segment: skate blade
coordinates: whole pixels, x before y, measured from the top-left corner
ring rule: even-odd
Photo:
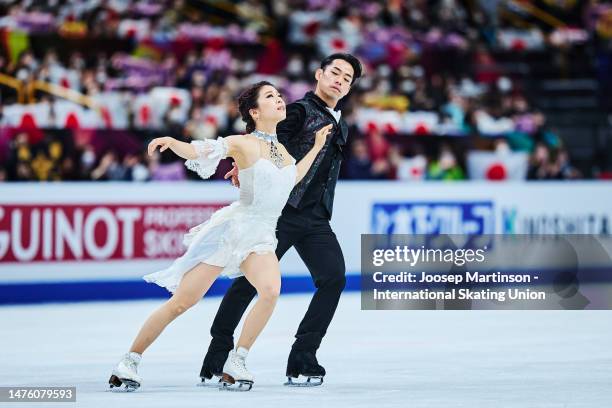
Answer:
[[[244,380],[236,380],[232,377],[224,373],[222,379],[220,380],[221,384],[219,390],[227,391],[231,391],[242,392],[249,391],[252,389],[253,383],[252,381]]]
[[[287,377],[287,382],[284,383],[285,386],[294,387],[312,387],[319,386],[323,384],[323,376],[308,376],[304,379],[303,375],[294,380],[292,377]]]
[[[131,392],[136,390],[140,387],[140,383],[129,379],[121,379],[115,375],[111,375],[109,379],[110,391],[117,392]],[[123,384],[124,388],[121,388]]]
[[[199,377],[201,378],[201,382],[195,385],[199,387],[210,388],[220,388],[222,385],[222,380],[219,375],[214,377],[219,377],[219,379],[213,378],[208,379],[204,377]]]

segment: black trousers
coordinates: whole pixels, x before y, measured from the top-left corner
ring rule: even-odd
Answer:
[[[327,219],[299,211],[287,206],[277,223],[277,236],[278,242],[276,253],[279,261],[289,248],[294,246],[311,274],[316,290],[307,311],[298,328],[292,349],[317,351],[337,308],[341,293],[345,286],[345,265],[343,255],[335,234],[332,230]],[[224,296],[211,328],[212,341],[209,347],[209,352],[228,351],[234,347],[233,334],[243,314],[256,294],[256,290],[244,276],[235,280]]]

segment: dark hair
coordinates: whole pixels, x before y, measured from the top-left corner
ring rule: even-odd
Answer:
[[[349,63],[352,67],[354,71],[353,77],[351,83],[352,86],[356,80],[362,76],[362,66],[360,61],[356,57],[351,54],[345,53],[335,53],[328,56],[322,60],[320,68],[324,70],[327,66],[332,64],[334,60],[339,59],[343,60]]]
[[[243,120],[246,124],[246,132],[251,134],[255,129],[255,122],[249,111],[251,109],[257,108],[257,101],[260,89],[266,85],[275,86],[267,81],[261,81],[252,85],[241,93],[238,98],[238,108]]]

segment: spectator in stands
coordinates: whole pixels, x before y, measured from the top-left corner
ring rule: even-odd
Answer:
[[[543,143],[538,143],[530,157],[527,175],[527,180],[543,180],[552,178],[550,151],[547,145]]]
[[[78,162],[79,162],[79,178],[83,180],[92,180],[91,174],[97,161],[96,152],[94,148],[91,144],[86,144],[81,148]]]
[[[431,162],[427,170],[427,179],[432,180],[462,180],[465,178],[463,170],[458,163],[455,155],[449,146],[445,145],[441,149],[437,160]]]
[[[151,174],[150,180],[159,181],[179,181],[186,180],[186,175],[184,163],[181,161],[177,161],[164,164],[160,163],[160,154],[157,150],[149,159],[148,169],[150,176]]]
[[[394,179],[408,181],[419,181],[424,179],[427,167],[427,159],[420,144],[415,145],[413,148],[414,153],[410,158],[403,155],[401,147],[395,144],[391,146],[389,154],[389,160],[391,167],[391,178]]]
[[[99,164],[91,173],[92,180],[120,181],[125,179],[127,170],[117,159],[116,153],[112,151],[107,151],[102,157]]]
[[[9,173],[10,178],[17,181],[29,181],[34,180],[34,178],[30,164],[33,157],[32,150],[28,142],[28,134],[23,132],[16,135],[10,145],[10,151],[8,163]]]
[[[577,179],[582,177],[580,172],[570,164],[569,157],[566,148],[559,148],[556,152],[556,157],[551,167],[551,178],[556,179],[564,180],[568,180]]]
[[[147,181],[149,178],[149,171],[147,167],[143,162],[142,154],[138,155],[134,154],[126,154],[123,160],[123,167],[125,170],[124,181]]]
[[[122,122],[144,142],[155,132],[198,139],[229,135],[243,131],[233,93],[258,75],[278,75],[288,97],[304,94],[311,66],[318,59],[313,50],[344,46],[362,56],[371,70],[343,103],[363,107],[362,99],[375,101],[367,107],[398,116],[396,123],[408,123],[406,115],[422,111],[439,116],[438,124],[420,123],[407,133],[506,137],[513,150],[533,151],[534,141],[541,141],[555,150],[559,145],[558,138],[545,129],[546,116],[535,110],[523,83],[514,77],[495,47],[521,52],[551,45],[540,28],[507,30],[502,24],[504,2],[483,0],[469,3],[457,0],[391,0],[384,2],[359,0],[355,3],[310,1],[273,2],[268,8],[251,1],[236,1],[235,25],[209,25],[207,17],[182,1],[172,2],[105,1],[95,0],[84,2],[50,2],[14,1],[0,7],[0,28],[9,30],[16,28],[28,32],[29,41],[12,50],[10,40],[0,58],[0,71],[29,85],[35,78],[97,98],[113,92],[121,95],[121,112],[128,112],[122,121],[97,120],[111,129]],[[77,154],[52,158],[47,148],[37,148],[50,129],[64,129],[63,117],[55,105],[61,99],[36,90],[33,94],[39,103],[45,98],[51,111],[45,126],[34,122],[31,115],[15,121],[15,111],[0,116],[0,123],[12,132],[27,131],[30,145],[10,148],[11,159],[2,164],[9,180],[90,179],[90,172],[97,170],[93,179],[131,179],[131,164],[116,162],[125,152],[117,151],[99,161],[92,146],[78,150]],[[370,177],[396,179],[399,163],[417,173],[423,157],[419,159],[416,167],[387,142],[395,137],[364,130],[350,133],[352,138],[364,137],[370,157]],[[164,111],[149,107],[141,111],[136,101],[155,87],[174,87],[190,96],[190,105],[185,109],[174,98]],[[609,4],[590,2],[583,7],[586,29],[595,36],[599,45],[609,44],[604,17],[610,10]],[[138,160],[138,179],[183,178],[172,163],[152,164]],[[461,167],[445,168],[447,155],[431,162],[424,173],[436,179],[460,177]],[[17,92],[10,86],[0,85],[0,113],[17,102]],[[90,51],[87,46],[101,38],[118,42],[113,51]],[[532,168],[534,178],[555,178],[558,173],[537,162]],[[77,50],[68,48],[61,38],[73,37],[84,45]],[[608,82],[609,64],[600,64],[603,79]],[[54,50],[42,45],[56,39],[61,33]],[[359,121],[359,109],[354,113],[352,126]],[[80,29],[68,31],[67,21]],[[144,116],[149,120],[144,126],[138,123]],[[456,163],[464,159],[451,152]],[[567,169],[568,163],[554,165]],[[554,156],[567,157],[566,151]],[[563,174],[577,174],[564,169]],[[359,143],[354,149],[361,154]],[[150,174],[144,177],[145,166]]]
[[[372,163],[387,159],[390,146],[390,144],[385,137],[383,133],[378,129],[373,127],[368,130],[365,139],[370,157]]]
[[[345,165],[345,170],[347,178],[352,179],[360,179],[364,180],[373,178],[372,169],[372,163],[366,142],[362,139],[356,139],[352,142],[351,149],[351,155]]]

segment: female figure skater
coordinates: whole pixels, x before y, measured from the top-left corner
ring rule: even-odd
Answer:
[[[147,146],[150,156],[159,146],[161,152],[170,149],[180,157],[187,159],[185,165],[204,179],[214,174],[220,160],[231,156],[239,167],[240,195],[239,200],[215,212],[209,220],[191,229],[184,240],[188,250],[168,268],[145,276],[145,280],[167,288],[174,295],[148,317],[129,350],[115,367],[109,380],[111,388],[124,384],[127,390],[138,389],[142,380],[136,371],[142,354],[160,334],[168,324],[199,301],[219,275],[235,277],[244,275],[257,290],[258,300],[246,318],[242,332],[234,350],[230,352],[223,368],[223,385],[230,387],[235,383],[238,388],[251,389],[254,378],[245,366],[245,357],[271,315],[280,292],[280,272],[275,250],[277,243],[275,232],[277,221],[293,187],[304,177],[324,144],[331,129],[331,124],[317,131],[315,145],[298,164],[278,140],[275,135],[277,123],[285,118],[285,104],[280,94],[270,83],[263,81],[250,86],[239,98],[239,108],[248,134],[188,143],[181,142],[169,137],[156,138]]]

